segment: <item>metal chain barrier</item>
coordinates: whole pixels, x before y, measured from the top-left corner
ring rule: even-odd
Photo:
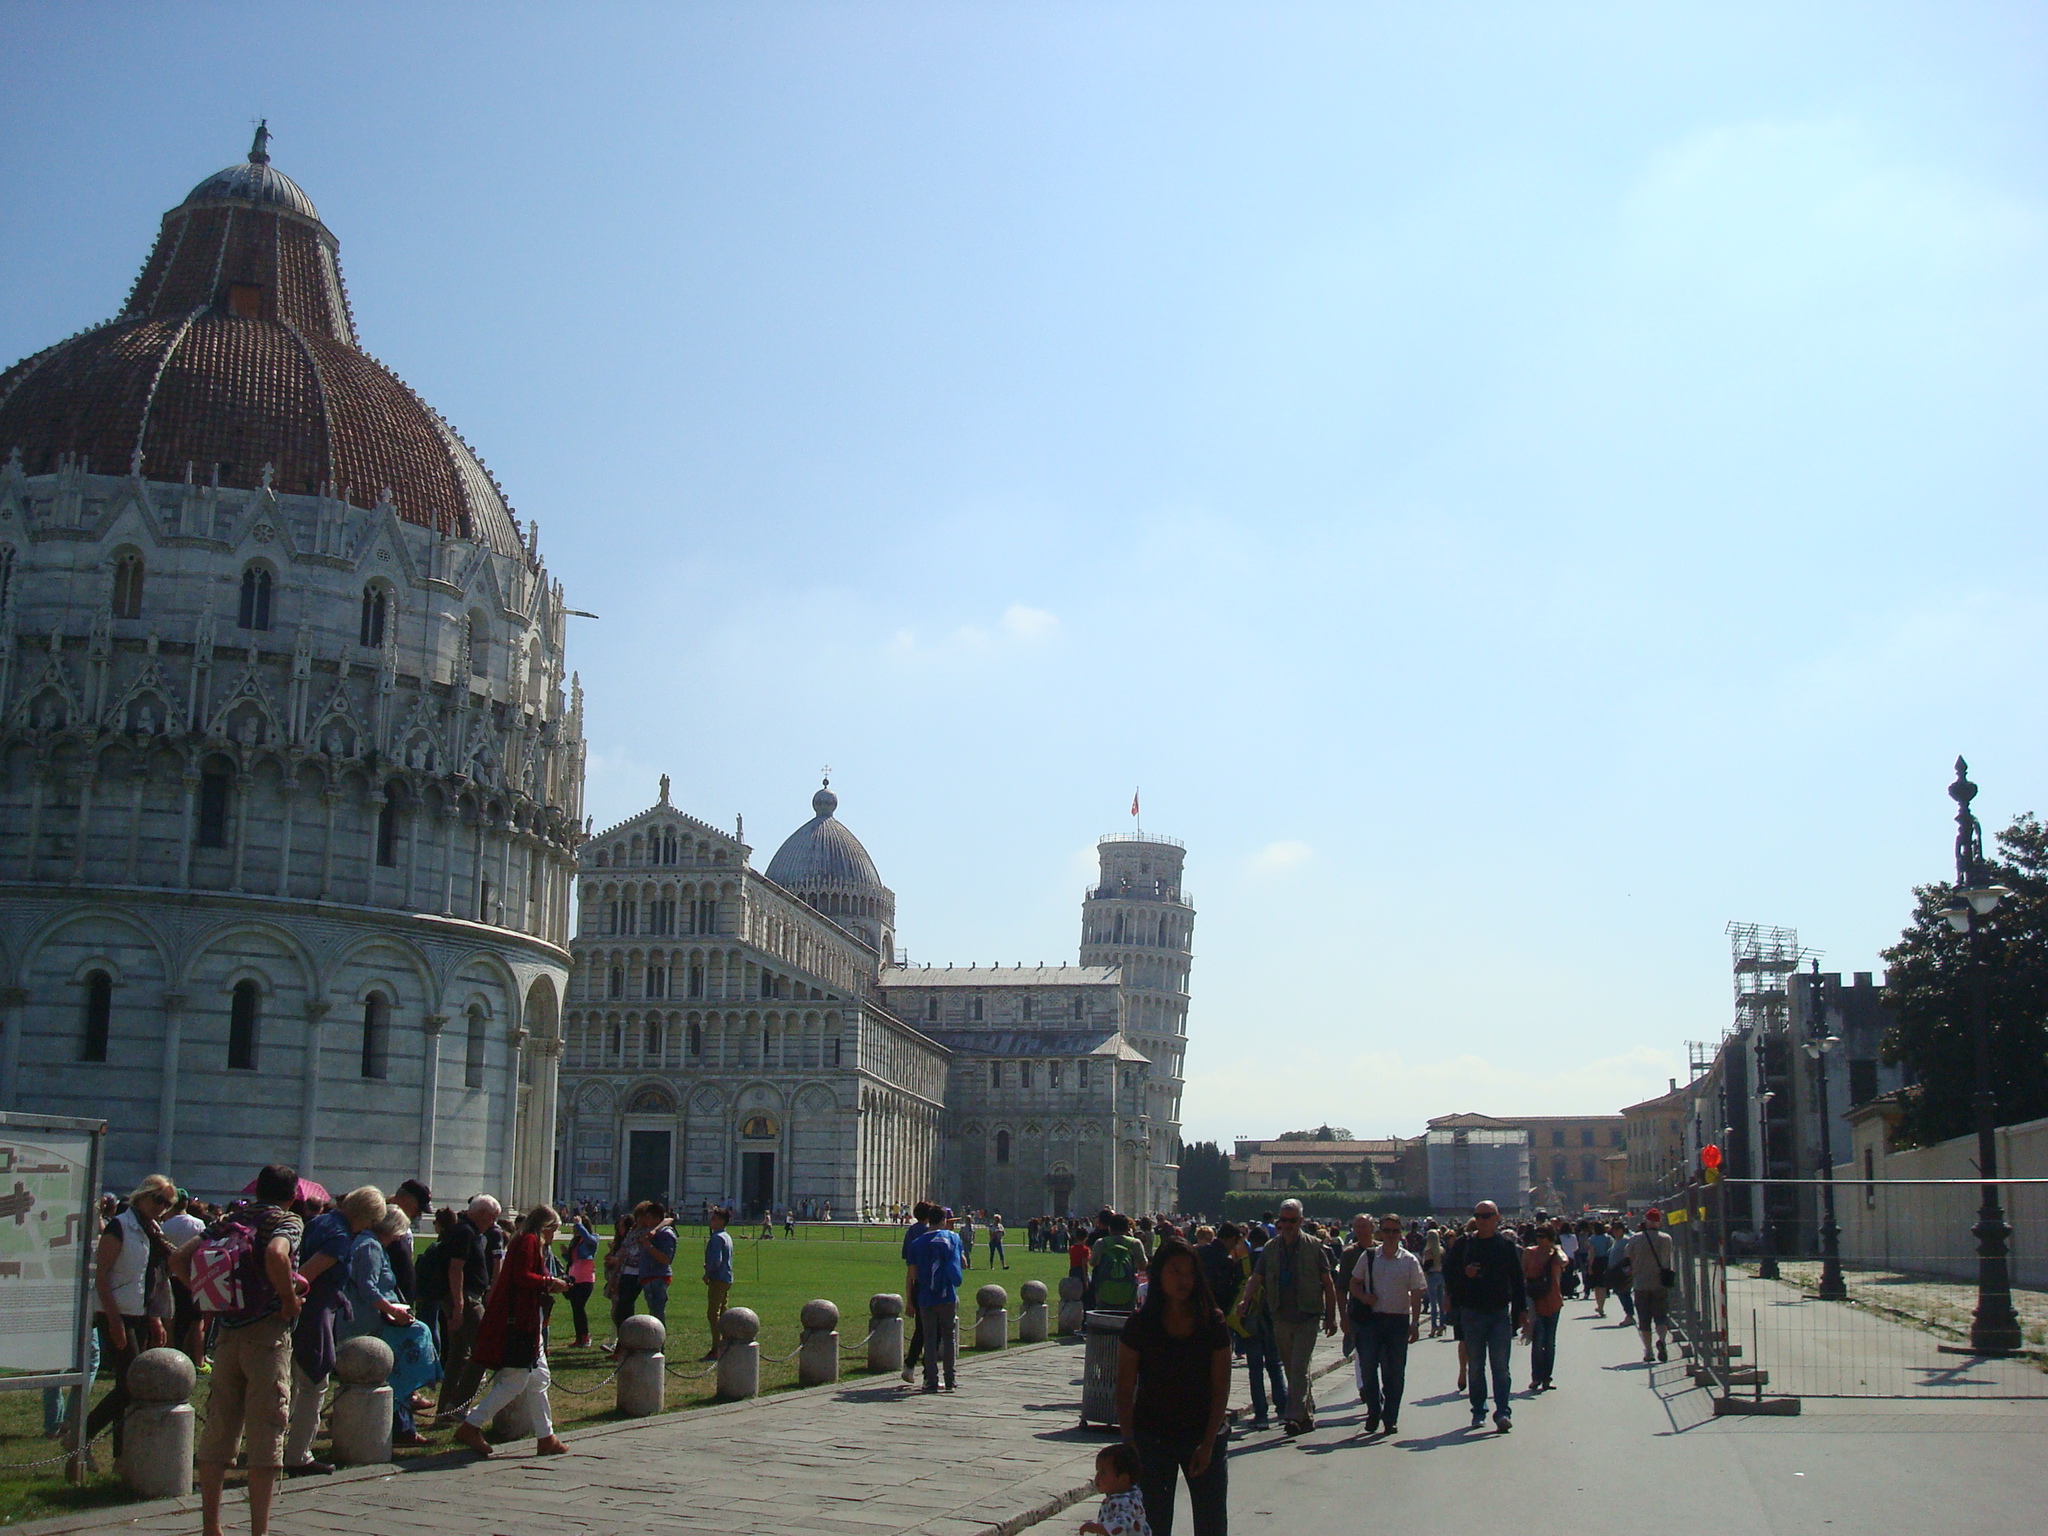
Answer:
[[[683,1380],[700,1380],[713,1374],[718,1368],[718,1362],[712,1361],[701,1370],[695,1371],[683,1371],[664,1364],[664,1370],[667,1375]]]
[[[77,1451],[63,1450],[52,1456],[23,1462],[0,1462],[0,1472],[11,1472],[19,1470],[29,1470],[65,1462],[76,1456],[89,1460],[92,1447],[113,1433],[114,1426],[109,1424]]]
[[[612,1373],[599,1382],[587,1388],[575,1388],[551,1377],[549,1390],[558,1390],[573,1395],[589,1395],[601,1390],[615,1380],[618,1374],[617,1367]]]

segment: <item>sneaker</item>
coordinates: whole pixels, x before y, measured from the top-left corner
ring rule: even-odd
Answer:
[[[1398,1426],[1395,1420],[1390,1418],[1385,1420],[1382,1427],[1385,1433],[1390,1437],[1398,1433]]]
[[[297,1477],[313,1475],[331,1475],[335,1470],[335,1464],[314,1459],[310,1459],[305,1462],[288,1466],[283,1469],[287,1477]],[[394,1436],[394,1444],[398,1443]]]
[[[1505,1412],[1496,1412],[1493,1416],[1493,1422],[1498,1432],[1502,1434],[1510,1433],[1512,1426],[1512,1418]]]
[[[1470,1428],[1476,1430],[1484,1426],[1486,1416],[1484,1409],[1479,1409],[1473,1411]]]
[[[1251,1421],[1249,1428],[1253,1430],[1263,1431],[1270,1428],[1269,1418],[1259,1417]]]

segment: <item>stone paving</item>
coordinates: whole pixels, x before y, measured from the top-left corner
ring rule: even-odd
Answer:
[[[1056,1342],[961,1358],[958,1393],[928,1396],[883,1377],[566,1433],[573,1455],[548,1459],[501,1450],[487,1462],[459,1452],[398,1468],[362,1469],[330,1478],[290,1480],[281,1489],[271,1524],[277,1536],[382,1536],[413,1529],[462,1536],[623,1536],[659,1529],[743,1536],[814,1532],[843,1536],[1006,1536],[1086,1495],[1105,1432],[1079,1429],[1081,1345]],[[142,1536],[185,1536],[200,1529],[196,1497],[68,1515],[15,1528],[26,1536],[122,1531]],[[247,1531],[246,1507],[233,1495],[227,1509],[227,1529]],[[1338,1359],[1334,1341],[1324,1340],[1316,1364],[1324,1370]],[[1234,1374],[1235,1400],[1246,1401],[1246,1373]]]

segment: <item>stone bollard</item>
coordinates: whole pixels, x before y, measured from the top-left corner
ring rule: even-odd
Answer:
[[[1022,1310],[1019,1323],[1019,1338],[1022,1343],[1044,1342],[1048,1335],[1048,1289],[1042,1281],[1028,1280],[1021,1287]]]
[[[1007,1292],[1000,1285],[990,1284],[979,1288],[976,1298],[978,1309],[975,1325],[974,1341],[976,1350],[997,1350],[1006,1348],[1008,1340]]]
[[[616,1375],[616,1409],[624,1417],[645,1417],[660,1414],[665,1406],[665,1326],[662,1320],[647,1314],[634,1314],[620,1324],[618,1343],[622,1355]]]
[[[726,1309],[720,1319],[719,1328],[723,1343],[716,1372],[717,1396],[722,1401],[750,1399],[759,1394],[759,1348],[757,1341],[760,1323],[757,1314],[749,1308],[735,1307]]]
[[[178,1349],[160,1347],[140,1352],[127,1368],[126,1381],[132,1401],[123,1423],[123,1449],[116,1468],[124,1482],[139,1498],[183,1497],[192,1492],[196,1418],[188,1402],[197,1378],[192,1361]]]
[[[1085,1319],[1085,1281],[1078,1277],[1068,1276],[1059,1282],[1059,1307],[1057,1319],[1057,1332],[1062,1336],[1071,1336],[1082,1332]]]
[[[904,1302],[901,1296],[891,1293],[877,1293],[870,1298],[870,1330],[867,1348],[867,1367],[870,1372],[893,1374],[901,1372],[904,1356]]]
[[[337,1348],[333,1373],[339,1385],[332,1402],[330,1433],[333,1461],[338,1465],[384,1465],[393,1459],[393,1392],[386,1384],[395,1363],[392,1348],[379,1337],[364,1335],[342,1341]]]
[[[810,1386],[835,1383],[839,1379],[838,1326],[839,1314],[835,1303],[824,1299],[816,1299],[805,1304],[799,1313],[803,1331],[797,1359],[799,1385]]]

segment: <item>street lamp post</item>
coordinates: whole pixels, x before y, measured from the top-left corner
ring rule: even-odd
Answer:
[[[1769,1193],[1770,1166],[1769,1153],[1769,1123],[1770,1105],[1775,1096],[1775,1091],[1766,1089],[1758,1095],[1759,1157],[1757,1195],[1758,1234],[1761,1250],[1757,1274],[1760,1279],[1779,1279],[1780,1271],[1772,1229]],[[1762,1079],[1763,1041],[1759,1035],[1757,1046],[1759,1087]]]
[[[1956,890],[1944,914],[1956,932],[1967,935],[1976,1087],[1974,1100],[1981,1185],[1978,1219],[1972,1230],[1979,1247],[1978,1303],[1971,1327],[1969,1353],[1992,1355],[2012,1354],[2024,1343],[2011,1294],[2008,1246],[2011,1231],[2001,1206],[1997,1165],[1996,1122],[1986,997],[1989,960],[1985,919],[2010,891],[1991,882],[1983,858],[1981,827],[1970,808],[1978,788],[1967,778],[1967,764],[1960,756],[1956,762],[1957,777],[1947,792],[1956,802]]]
[[[1817,1293],[1818,1299],[1846,1300],[1846,1290],[1839,1258],[1839,1228],[1835,1208],[1831,1130],[1832,1115],[1828,1087],[1827,1058],[1840,1041],[1838,1036],[1826,1033],[1823,988],[1816,957],[1812,963],[1808,1036],[1803,1048],[1817,1066],[1820,1121],[1820,1152],[1823,1210],[1821,1227],[1822,1269]]]

